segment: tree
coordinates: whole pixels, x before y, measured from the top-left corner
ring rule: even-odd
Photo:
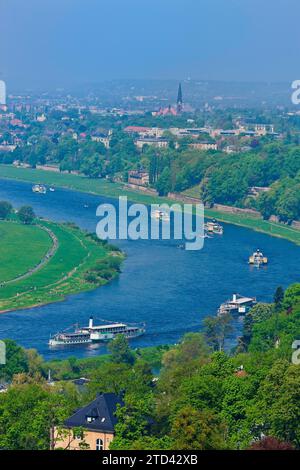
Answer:
[[[210,356],[211,350],[206,341],[203,334],[197,333],[189,333],[185,335],[180,343],[165,353],[162,359],[162,363],[163,367],[161,371],[159,380],[156,387],[159,391],[157,412],[163,425],[169,421],[171,411],[174,407],[173,405],[178,399],[178,391],[184,381],[192,378],[202,366],[210,361]]]
[[[290,365],[289,360],[276,360],[273,364],[258,389],[255,407],[255,413],[254,418],[255,422],[263,423],[264,427],[262,432],[283,441],[288,442],[299,448],[300,444],[300,375],[299,366],[294,365]]]
[[[169,169],[170,168],[165,168],[159,177],[157,182],[156,184],[156,188],[160,196],[164,196],[168,194],[171,190],[171,173]]]
[[[80,167],[80,171],[85,175],[91,178],[96,178],[100,177],[103,172],[103,166],[104,168],[103,161],[98,154],[94,154],[92,155],[84,158],[81,163]]]
[[[18,345],[15,341],[7,339],[9,340],[5,340],[6,348],[6,365],[0,365],[0,378],[4,379],[4,380],[8,381],[12,380],[14,374],[17,374],[29,371],[29,361],[24,349]]]
[[[80,450],[90,450],[90,445],[86,441],[86,433],[83,427],[75,427],[71,429],[67,429],[63,427],[59,426],[55,428],[53,426],[50,431],[50,449],[53,450],[57,449],[58,450],[71,450],[72,443],[76,441],[76,446],[78,446]],[[67,447],[58,447],[63,442],[67,442]]]
[[[199,411],[190,406],[186,406],[180,410],[173,423],[172,428],[171,435],[174,441],[174,449],[181,450],[220,450],[225,448],[225,435],[226,428],[219,418],[209,411]]]
[[[282,308],[282,304],[284,297],[284,291],[282,287],[280,285],[276,290],[274,295],[274,299],[275,307],[276,311],[278,311]]]
[[[200,364],[206,363],[209,359],[209,355],[211,351],[204,337],[201,333],[187,333],[179,344],[165,353],[162,360],[163,368],[162,375],[170,373],[173,374],[181,373],[190,375],[193,371],[194,367],[198,368]]]
[[[112,361],[116,363],[123,363],[132,365],[134,363],[135,359],[133,354],[129,346],[128,340],[127,339],[124,335],[120,334],[121,335],[117,335],[115,339],[109,344],[108,349],[112,356]]]
[[[289,188],[282,192],[278,199],[276,206],[276,211],[282,221],[290,223],[295,219],[298,219],[300,211],[299,206],[300,208],[300,188],[299,184],[297,185],[290,183],[293,186]]]
[[[104,393],[114,393],[119,395],[125,389],[129,382],[130,372],[131,374],[131,369],[128,364],[120,363],[115,363],[109,362],[101,365],[101,367],[94,371],[91,376],[91,381],[88,385],[89,398],[93,400],[100,391]]]
[[[269,436],[267,436],[258,441],[253,443],[249,448],[248,450],[256,450],[262,451],[260,450],[269,451],[274,451],[290,450],[294,450],[294,448],[292,444],[288,442],[281,441],[273,437]]]
[[[11,214],[12,210],[12,205],[8,202],[4,201],[0,201],[0,219],[7,219],[10,214]]]
[[[270,304],[262,303],[258,303],[245,315],[243,325],[243,336],[239,339],[240,343],[237,349],[238,352],[242,352],[247,350],[252,338],[253,330],[254,325],[269,319],[274,314],[274,307]]]
[[[32,223],[36,216],[31,206],[24,206],[20,208],[18,212],[18,216],[21,222],[27,225],[32,224]]]
[[[287,310],[292,308],[299,303],[300,299],[300,283],[296,283],[296,284],[291,285],[285,292],[283,304],[283,308]]]
[[[205,324],[205,332],[208,343],[210,345],[215,349],[213,350],[223,351],[224,349],[225,341],[228,335],[232,330],[232,316],[228,313],[219,316],[213,317],[207,317],[204,322]]]
[[[119,405],[116,414],[118,421],[115,428],[116,434],[115,438],[110,446],[110,449],[117,450],[132,449],[132,443],[150,434],[150,430],[154,412],[154,402],[153,395],[149,392],[140,397],[134,394],[126,394],[124,406]]]
[[[42,373],[43,357],[38,354],[37,350],[33,349],[29,349],[24,351],[27,358],[28,364],[28,371],[32,376],[38,373]]]
[[[13,450],[48,450],[50,446],[50,430],[59,425],[67,418],[78,404],[71,402],[66,395],[49,390],[48,387],[35,384],[14,386],[10,387],[8,391],[0,396],[0,449]]]

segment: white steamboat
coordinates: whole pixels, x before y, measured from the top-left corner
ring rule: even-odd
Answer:
[[[76,327],[74,331],[69,333],[67,332],[58,333],[52,337],[50,337],[49,346],[58,346],[83,344],[87,344],[99,342],[105,342],[113,340],[117,335],[122,334],[128,339],[135,338],[144,334],[145,332],[145,327],[138,325],[130,325],[123,323],[112,323],[101,325],[94,325],[93,317],[90,317],[88,326],[80,328]]]

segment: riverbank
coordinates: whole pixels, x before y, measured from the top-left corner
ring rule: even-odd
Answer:
[[[105,180],[97,180],[77,175],[25,168],[19,168],[7,165],[0,165],[0,178],[16,180],[33,183],[39,183],[51,186],[64,188],[92,194],[114,198],[121,196],[127,196],[129,201],[140,203],[149,204],[154,203],[159,204],[166,203],[171,204],[176,201],[165,197],[163,198],[146,194],[126,187],[119,183],[112,183]],[[212,209],[205,209],[205,215],[209,218],[214,218],[222,222],[228,223],[241,226],[273,236],[286,239],[300,246],[300,231],[294,228],[279,223],[271,222],[247,214],[233,214]]]
[[[77,379],[84,377],[89,377],[96,370],[111,361],[111,355],[109,353],[90,358],[76,358],[70,354],[71,360],[67,359],[56,359],[43,362],[42,367],[43,373],[45,377],[48,375],[48,371],[51,370],[51,378],[57,381],[61,380],[66,381]],[[137,348],[132,349],[132,353],[134,354],[135,358],[146,362],[153,371],[160,371],[162,364],[162,358],[165,352],[170,349],[170,345],[163,345],[159,346],[151,346],[135,349]]]
[[[117,275],[122,261],[124,257],[122,253],[74,226],[70,224],[59,224],[43,220],[37,220],[35,225],[26,226],[14,221],[0,221],[0,231],[6,231],[6,243],[1,249],[5,251],[5,257],[6,263],[1,268],[0,313],[16,310],[36,307],[64,300],[67,295],[92,290],[107,283]],[[25,261],[20,268],[19,261],[20,257],[15,257],[15,252],[4,248],[13,245],[18,252],[26,253]],[[24,240],[24,230],[26,230],[26,237]],[[34,247],[33,253],[29,255]]]

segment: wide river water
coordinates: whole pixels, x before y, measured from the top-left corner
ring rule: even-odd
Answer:
[[[260,301],[272,301],[274,291],[280,284],[284,287],[299,281],[300,248],[287,241],[224,223],[225,231],[224,235],[205,240],[204,248],[199,251],[186,251],[178,248],[176,241],[128,241],[116,242],[128,254],[119,278],[105,286],[90,292],[69,296],[65,301],[36,308],[13,312],[0,315],[0,338],[10,338],[27,348],[36,348],[46,359],[63,358],[70,356],[85,357],[98,355],[106,351],[106,346],[79,346],[50,351],[47,344],[50,334],[63,330],[77,322],[86,326],[90,315],[100,319],[129,322],[146,322],[146,335],[131,341],[133,347],[140,347],[177,342],[185,332],[200,331],[204,317],[216,313],[218,306],[237,292],[243,295],[254,296]],[[38,215],[57,221],[72,221],[83,228],[94,232],[97,224],[96,209],[100,203],[109,202],[116,204],[116,200],[61,189],[42,195],[33,194],[30,184],[14,181],[0,180],[0,200],[8,200],[16,207],[31,205]],[[248,256],[258,247],[271,259],[268,267],[258,270],[247,265]],[[238,321],[236,327],[241,327]]]

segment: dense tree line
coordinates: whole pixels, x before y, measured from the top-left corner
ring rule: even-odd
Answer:
[[[208,205],[216,203],[252,208],[261,211],[264,217],[268,218],[272,215],[277,215],[282,222],[289,222],[295,219],[300,219],[300,147],[293,144],[286,144],[277,142],[261,145],[247,153],[226,154],[214,151],[206,152],[193,151],[182,148],[177,151],[168,150],[156,151],[150,149],[144,153],[149,158],[150,182],[155,185],[161,195],[165,195],[170,191],[181,192],[195,186],[194,194],[201,198]],[[270,187],[270,191],[262,193],[259,197],[255,198],[249,194],[250,187]]]
[[[300,336],[300,284],[292,285],[284,294],[281,288],[277,289],[273,304],[259,304],[246,316],[243,335],[234,351],[226,353],[215,341],[221,326],[207,323],[205,333],[189,333],[175,346],[163,352],[159,374],[154,375],[151,363],[138,351],[132,352],[124,336],[119,336],[109,346],[111,356],[103,359],[101,365],[80,369],[78,359],[72,358],[65,362],[65,378],[84,374],[91,379],[84,392],[79,392],[73,384],[67,380],[57,382],[52,388],[46,384],[47,366],[34,350],[24,350],[11,341],[7,341],[7,364],[0,369],[1,379],[13,383],[7,392],[0,395],[0,449],[49,449],[49,426],[59,426],[72,411],[95,397],[98,392],[124,393],[124,406],[119,408],[115,439],[111,445],[112,449],[183,449],[225,449],[270,448],[281,449],[300,448],[300,367],[291,361],[293,340]]]
[[[31,206],[22,206],[18,211],[14,210],[12,206],[9,202],[5,201],[0,201],[0,220],[5,220],[10,219],[17,220],[16,215],[19,220],[19,221],[26,225],[32,224],[33,223],[36,216]]]

